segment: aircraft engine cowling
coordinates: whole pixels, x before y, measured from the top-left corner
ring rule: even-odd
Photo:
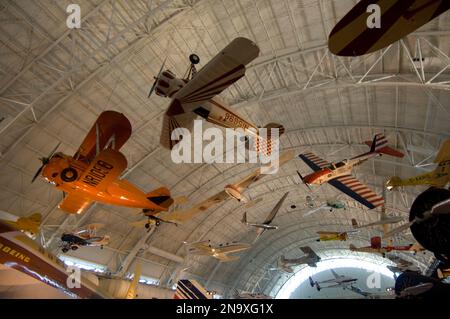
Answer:
[[[183,87],[187,82],[187,81],[175,77],[175,75],[169,70],[164,70],[159,76],[156,83],[155,92],[158,95],[164,97],[171,97]]]
[[[246,200],[246,199],[234,185],[226,185],[224,189],[227,194],[233,198],[239,201],[245,202]]]

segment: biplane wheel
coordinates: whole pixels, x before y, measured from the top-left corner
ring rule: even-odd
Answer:
[[[102,245],[101,244],[100,249],[103,249],[105,247]]]
[[[197,65],[200,61],[200,60],[199,56],[195,54],[191,54],[189,57],[190,62],[195,65],[196,63]]]
[[[65,253],[67,253],[69,249],[67,248],[62,248],[62,252]]]
[[[146,223],[145,226],[146,229],[149,229],[150,227],[150,223]]]
[[[66,168],[61,171],[61,179],[66,182],[72,182],[76,180],[78,176],[78,174],[76,170],[70,167]]]
[[[155,224],[157,225],[155,226],[159,226],[161,223],[158,219]]]
[[[75,251],[76,250],[78,249],[78,246],[74,246],[76,245],[72,246],[71,245],[71,249]]]

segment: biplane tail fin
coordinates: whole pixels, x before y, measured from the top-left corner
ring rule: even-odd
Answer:
[[[170,192],[166,187],[160,187],[146,194],[147,199],[148,199],[157,205],[168,209],[174,202],[174,199],[171,197]]]
[[[386,137],[382,134],[376,134],[373,139],[373,141],[365,141],[364,143],[370,147],[370,153],[375,153],[384,154],[392,156],[401,158],[404,157],[404,154],[388,146],[387,145],[387,141]]]

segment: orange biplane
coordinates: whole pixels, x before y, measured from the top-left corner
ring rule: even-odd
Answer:
[[[139,208],[154,212],[167,211],[173,201],[167,188],[161,187],[149,193],[145,193],[129,182],[119,178],[128,165],[125,157],[119,150],[129,138],[132,130],[130,122],[123,114],[113,111],[104,111],[98,118],[74,156],[69,156],[56,151],[59,145],[53,150],[47,158],[41,158],[42,165],[33,178],[32,183],[40,174],[48,182],[64,192],[65,195],[58,208],[70,213],[82,214],[94,201],[115,205]]]

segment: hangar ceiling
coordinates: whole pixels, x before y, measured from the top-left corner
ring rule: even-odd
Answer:
[[[379,194],[388,176],[403,177],[431,169],[432,160],[442,141],[449,136],[450,60],[450,21],[448,11],[411,35],[381,51],[361,57],[345,58],[335,56],[327,50],[327,38],[332,27],[357,1],[290,0],[116,1],[77,1],[82,11],[81,29],[68,29],[65,24],[68,1],[23,1],[0,2],[0,153],[0,209],[21,216],[40,211],[44,217],[43,243],[53,249],[57,248],[58,236],[62,231],[93,222],[102,222],[112,238],[112,244],[101,253],[87,249],[79,256],[107,266],[113,274],[124,274],[137,258],[145,264],[144,275],[158,279],[162,286],[169,286],[182,269],[189,267],[184,273],[201,279],[211,287],[227,291],[234,288],[275,294],[272,288],[287,278],[267,271],[281,254],[295,258],[300,245],[309,245],[320,254],[343,254],[349,243],[317,244],[315,231],[350,229],[352,217],[360,222],[377,220],[377,211],[369,211],[326,185],[314,190],[313,196],[317,205],[336,196],[347,204],[347,210],[322,211],[304,219],[306,196],[311,194],[298,177],[296,171],[309,172],[307,166],[295,159],[283,166],[277,174],[266,177],[252,186],[246,194],[250,199],[263,198],[247,213],[255,220],[262,219],[286,191],[290,193],[277,218],[278,231],[267,233],[235,263],[221,264],[207,257],[186,256],[183,241],[190,242],[208,239],[216,243],[253,240],[253,236],[240,220],[244,211],[235,201],[229,200],[179,226],[164,224],[149,232],[134,228],[128,224],[139,219],[138,210],[96,204],[82,216],[70,216],[56,208],[63,195],[43,181],[30,182],[39,164],[38,158],[45,156],[61,141],[60,151],[73,155],[99,113],[110,108],[124,113],[132,122],[133,134],[122,150],[128,160],[128,168],[123,176],[145,190],[167,185],[174,197],[186,195],[190,201],[177,208],[186,208],[219,191],[227,184],[238,180],[255,169],[253,164],[173,164],[170,153],[158,144],[163,115],[170,101],[155,95],[148,99],[148,91],[163,61],[176,75],[184,75],[188,66],[188,55],[194,52],[200,56],[202,66],[235,37],[244,36],[256,42],[261,52],[248,68],[245,76],[221,95],[234,108],[260,126],[275,121],[283,124],[287,130],[281,139],[281,149],[293,149],[297,152],[313,151],[328,160],[339,160],[366,150],[363,141],[370,140],[375,133],[384,132],[391,144],[407,154],[402,160],[382,156],[355,169],[355,175]],[[423,188],[413,187],[387,193],[387,213],[407,216],[410,205]],[[354,245],[365,245],[376,230],[365,230],[356,235]],[[412,256],[423,269],[430,262],[431,254]],[[409,232],[395,238],[396,243],[410,243],[413,239]]]

